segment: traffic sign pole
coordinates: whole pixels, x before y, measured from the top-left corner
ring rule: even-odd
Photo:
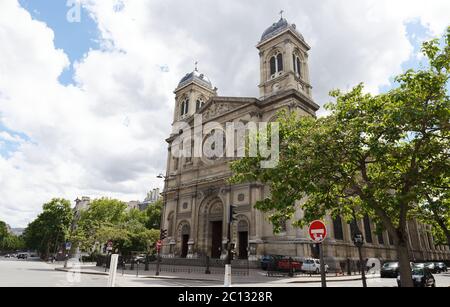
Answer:
[[[320,259],[320,263],[321,279],[321,283],[323,288],[325,288],[327,287],[326,280],[326,276],[324,259],[323,252],[323,243],[319,243]]]
[[[320,264],[321,282],[323,288],[327,287],[326,282],[326,274],[324,258],[323,251],[323,243],[327,235],[327,231],[325,223],[321,221],[315,221],[310,224],[309,231],[309,233],[311,240],[317,244],[318,244],[319,248],[320,260]]]

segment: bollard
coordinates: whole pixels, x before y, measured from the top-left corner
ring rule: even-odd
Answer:
[[[230,264],[226,264],[225,267],[225,274],[224,283],[224,287],[231,287],[231,266]]]
[[[115,254],[111,256],[110,267],[108,282],[108,287],[115,287],[115,283],[117,270],[118,260],[119,255]]]

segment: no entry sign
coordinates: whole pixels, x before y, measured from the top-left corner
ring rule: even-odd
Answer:
[[[321,221],[317,220],[317,221],[312,222],[309,228],[309,233],[310,237],[314,242],[319,243],[323,242],[325,240],[327,233],[326,225]]]

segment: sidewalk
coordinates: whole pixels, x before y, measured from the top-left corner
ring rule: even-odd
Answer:
[[[179,280],[187,280],[204,282],[223,283],[224,278],[223,274],[177,273],[162,272],[159,276],[154,275],[156,270],[144,271],[144,267],[139,268],[139,273],[137,276],[137,270],[126,270],[122,272],[122,269],[118,268],[117,275],[129,278],[147,278],[156,279]],[[297,283],[317,283],[322,281],[320,275],[304,275],[290,278],[288,277],[268,277],[267,272],[259,270],[251,269],[248,276],[232,276],[233,282],[238,283],[278,283],[282,284]],[[58,267],[54,269],[58,271],[86,274],[108,276],[110,272],[105,272],[105,267],[98,267],[94,265],[83,265],[79,268],[68,268]],[[333,282],[346,281],[352,281],[361,280],[361,275],[343,276],[337,276],[334,274],[327,274],[327,281]],[[379,275],[370,275],[366,278],[379,278]]]

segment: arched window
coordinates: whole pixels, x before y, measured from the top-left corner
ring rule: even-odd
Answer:
[[[299,56],[295,54],[293,54],[293,61],[294,71],[296,74],[296,75],[300,77],[302,72],[302,70],[301,61]]]
[[[270,74],[273,79],[276,75],[284,70],[283,59],[283,57],[281,53],[278,53],[270,58]]]
[[[288,220],[284,219],[280,221],[280,232],[282,233],[286,233],[287,231],[287,221]]]
[[[199,98],[196,102],[196,112],[198,112],[204,105],[204,100],[200,98],[200,100]]]
[[[277,56],[277,69],[278,67],[277,71],[279,72],[283,71],[283,57],[281,53],[280,52]]]
[[[385,244],[384,241],[383,232],[379,232],[378,235],[378,242],[380,245],[384,245]]]
[[[365,239],[367,243],[373,243],[371,228],[369,216],[367,215],[365,215],[364,218],[364,223],[365,235]]]
[[[189,99],[185,99],[181,104],[180,111],[181,116],[183,116],[187,114],[188,114],[189,110]]]
[[[271,76],[275,75],[277,71],[276,66],[276,61],[275,57],[272,57],[270,60],[270,72]]]
[[[342,220],[340,216],[337,216],[333,221],[334,238],[337,240],[344,240],[343,230],[342,225]]]

